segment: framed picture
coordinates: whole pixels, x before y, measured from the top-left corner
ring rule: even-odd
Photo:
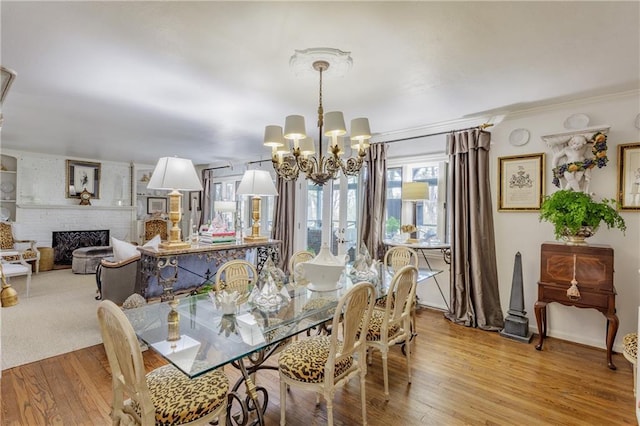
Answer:
[[[153,215],[154,214],[163,214],[167,212],[167,199],[164,197],[147,197],[147,214]]]
[[[190,191],[189,194],[189,209],[191,211],[195,205],[196,211],[200,211],[201,209],[201,192],[199,191]]]
[[[91,195],[91,198],[99,199],[100,176],[101,168],[100,163],[70,160],[66,160],[66,198],[80,198],[80,194],[86,189]]]
[[[623,144],[618,145],[618,171],[617,200],[620,210],[636,211],[640,211],[640,142],[637,143]]]
[[[540,209],[541,204],[544,191],[544,179],[545,157],[545,153],[536,153],[534,154],[504,157],[499,157],[498,171],[499,183],[498,206],[498,211],[535,211]]]

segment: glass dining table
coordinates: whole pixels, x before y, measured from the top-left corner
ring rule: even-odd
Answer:
[[[228,420],[231,420],[232,408],[236,403],[241,410],[236,410],[232,424],[262,424],[268,401],[268,394],[265,388],[256,385],[252,377],[260,369],[278,369],[264,363],[282,345],[295,335],[319,327],[332,318],[339,298],[358,281],[345,272],[341,278],[336,289],[328,291],[313,291],[305,286],[295,287],[287,285],[275,290],[271,288],[270,303],[258,303],[264,298],[265,286],[260,291],[257,287],[245,301],[241,300],[235,305],[233,314],[224,314],[229,311],[207,294],[193,295],[166,302],[152,303],[124,311],[139,339],[188,376],[194,378],[213,370],[229,364],[240,370],[241,376],[230,390]],[[376,278],[369,280],[374,283],[378,297],[384,297],[392,276],[380,270]],[[439,274],[440,270],[419,270],[418,283]],[[246,394],[239,393],[243,385]]]

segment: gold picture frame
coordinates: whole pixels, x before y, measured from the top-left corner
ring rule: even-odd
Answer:
[[[66,198],[80,198],[80,195],[85,188],[91,195],[91,199],[100,199],[100,193],[101,163],[71,160],[66,160]]]
[[[618,145],[618,160],[617,195],[617,200],[620,210],[629,211],[640,211],[640,142],[635,143],[622,144]]]
[[[540,209],[543,197],[545,186],[544,174],[545,166],[545,153],[534,153],[534,154],[500,157],[498,159],[498,180],[499,184],[498,203],[498,211],[509,211],[513,212],[536,211]]]

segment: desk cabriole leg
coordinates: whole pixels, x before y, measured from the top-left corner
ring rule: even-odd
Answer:
[[[538,350],[542,350],[543,341],[546,336],[546,325],[547,321],[546,314],[546,307],[547,303],[542,301],[537,301],[534,306],[535,316],[539,334],[539,339],[538,344],[534,347]]]
[[[607,361],[608,367],[612,370],[616,370],[616,366],[612,363],[612,349],[619,325],[619,320],[616,314],[615,313],[611,314],[606,314],[607,320],[607,334],[606,338],[607,352]]]

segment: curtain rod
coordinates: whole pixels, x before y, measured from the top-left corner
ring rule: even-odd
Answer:
[[[264,162],[271,161],[273,160],[271,159],[261,159],[263,160],[259,160],[251,161],[246,163],[247,165],[254,164],[260,164]]]
[[[228,168],[232,168],[232,167],[229,163],[229,165],[215,167],[202,169],[202,173],[203,172],[220,169]]]
[[[434,136],[468,130],[478,129],[483,130],[494,125],[490,123],[484,123],[477,126],[467,128],[451,130],[422,135],[415,136],[386,141],[376,142],[384,144],[415,139]]]

